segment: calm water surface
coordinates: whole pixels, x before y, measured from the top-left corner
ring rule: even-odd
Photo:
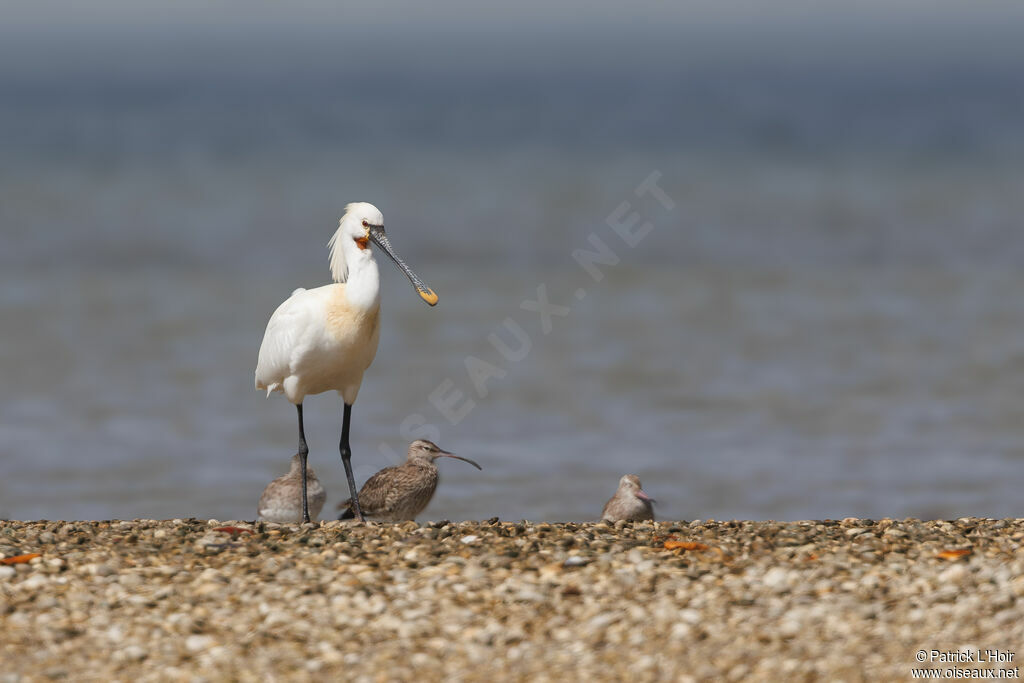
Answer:
[[[423,306],[395,272],[386,277],[384,332],[380,351],[354,410],[354,462],[359,480],[392,463],[406,442],[397,427],[406,416],[417,413],[440,432],[440,444],[482,462],[484,472],[443,462],[443,480],[428,518],[590,519],[597,514],[621,472],[637,472],[667,518],[1018,515],[1020,470],[1024,462],[1024,348],[1024,303],[1013,295],[1024,283],[1017,273],[848,270],[807,272],[619,267],[577,302],[569,294],[588,281],[569,268],[537,271],[422,268],[443,300],[435,310]],[[255,500],[266,481],[283,471],[294,448],[294,409],[279,396],[267,400],[252,388],[252,372],[265,318],[295,283],[258,276],[148,270],[71,276],[8,272],[0,279],[6,385],[0,425],[2,514],[25,518],[252,517]],[[334,394],[307,400],[307,427],[314,465],[333,499],[344,498],[344,475],[336,450],[341,402]],[[508,364],[486,341],[508,315],[520,322],[534,344],[525,360]],[[477,403],[459,425],[452,426],[427,397],[446,378]],[[541,283],[572,311],[543,335],[538,315],[518,308]],[[506,375],[488,380],[486,399],[475,395],[464,364],[467,355],[491,362]]]
[[[712,35],[684,56],[668,30],[635,52],[583,33],[572,61],[545,61],[565,47],[556,34],[530,59],[491,53],[488,64],[440,63],[430,41],[388,43],[391,66],[369,69],[357,45],[338,59],[331,30],[292,36],[301,50],[268,50],[239,30],[226,42],[198,31],[186,56],[175,33],[155,41],[66,42],[44,61],[29,34],[0,44],[0,379],[0,517],[21,518],[252,517],[262,486],[286,469],[296,441],[294,409],[281,397],[265,398],[253,388],[253,371],[266,320],[293,288],[327,283],[327,241],[346,202],[367,199],[382,208],[394,246],[441,296],[430,310],[385,262],[382,345],[354,409],[353,444],[357,479],[396,462],[410,439],[399,428],[410,416],[434,429],[441,446],[481,462],[483,473],[455,461],[441,463],[442,485],[425,518],[594,519],[624,472],[638,473],[665,518],[761,518],[1019,516],[1024,485],[1024,92],[1022,44],[991,11],[940,35],[973,32],[969,40],[933,41],[912,22],[889,27],[887,56],[803,30],[787,52]],[[347,496],[337,449],[342,402],[332,394],[306,401],[311,460],[334,502]],[[570,257],[594,233],[615,247],[621,261],[595,283]],[[626,248],[604,222],[626,200],[654,226],[637,248]],[[520,362],[505,362],[486,339],[510,316],[529,334],[532,349]],[[453,425],[428,398],[445,381],[476,404]],[[538,314],[520,307],[543,284],[552,301],[570,309],[544,334]],[[655,169],[676,207],[670,212],[633,189]],[[467,357],[495,364],[483,398],[469,381]]]

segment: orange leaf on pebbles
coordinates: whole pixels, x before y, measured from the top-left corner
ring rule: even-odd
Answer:
[[[954,549],[950,550],[944,550],[936,555],[937,558],[950,561],[956,560],[972,554],[972,549]]]
[[[0,565],[6,565],[23,564],[28,563],[35,558],[40,557],[40,553],[30,553],[11,557],[0,559]]]
[[[697,542],[687,541],[668,540],[664,542],[664,548],[668,550],[699,551],[707,550],[709,546],[705,544]]]

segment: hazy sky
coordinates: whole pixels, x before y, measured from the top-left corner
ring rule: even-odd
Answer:
[[[169,62],[198,65],[209,62],[228,68],[264,63],[339,61],[448,66],[474,63],[537,66],[568,60],[593,66],[710,58],[743,60],[770,57],[782,60],[919,60],[1013,61],[1024,56],[1024,2],[995,0],[981,4],[950,0],[864,0],[855,3],[812,0],[667,3],[645,0],[624,5],[606,0],[551,3],[534,0],[500,4],[450,0],[428,3],[401,0],[380,5],[366,3],[180,0],[151,4],[134,0],[95,0],[88,2],[6,1],[0,29],[0,75],[33,69],[98,68],[146,69]]]
[[[465,0],[442,0],[430,3],[402,0],[379,4],[314,1],[244,0],[213,2],[206,0],[177,0],[172,3],[150,3],[133,0],[94,0],[88,3],[45,0],[5,2],[4,23],[7,27],[76,25],[108,28],[168,22],[177,25],[216,24],[227,26],[271,24],[295,25],[333,23],[363,28],[409,26],[469,28],[485,26],[512,28],[522,26],[534,28],[549,24],[587,28],[603,25],[631,24],[654,16],[658,22],[742,25],[866,22],[870,23],[909,22],[920,25],[989,23],[994,19],[1023,18],[1024,11],[1017,0],[993,0],[983,3],[968,3],[958,0],[861,0],[856,3],[813,0],[738,1],[725,3],[714,1],[668,3],[657,0],[639,0],[624,7],[622,3],[605,0],[558,2],[524,0],[514,3],[482,3]]]

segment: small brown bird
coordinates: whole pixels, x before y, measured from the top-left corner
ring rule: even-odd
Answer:
[[[281,523],[303,523],[302,478],[302,458],[298,453],[292,456],[289,472],[275,479],[267,485],[258,501],[258,520]],[[326,493],[312,468],[306,467],[308,508],[311,520],[315,522],[326,500]]]
[[[642,490],[640,479],[635,475],[625,475],[620,479],[617,491],[604,507],[602,513],[602,520],[611,522],[620,521],[631,521],[654,520],[652,503],[656,502]]]
[[[407,460],[402,465],[385,468],[369,478],[358,493],[358,500],[363,513],[369,519],[388,522],[411,521],[426,508],[435,493],[439,477],[435,460],[439,457],[449,457],[464,461],[479,469],[483,469],[475,462],[443,450],[428,440],[416,440],[409,446]],[[338,509],[345,509],[338,519],[351,519],[355,516],[351,508],[351,499],[340,503]]]

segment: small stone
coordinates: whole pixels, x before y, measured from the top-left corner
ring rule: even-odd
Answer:
[[[778,628],[779,635],[783,637],[790,638],[799,635],[801,630],[801,626],[799,622],[793,619],[786,618],[781,621]]]
[[[761,579],[761,583],[769,588],[778,589],[788,587],[789,581],[789,571],[781,567],[772,567],[766,572]]]
[[[148,653],[144,648],[138,645],[130,645],[120,650],[120,655],[123,660],[135,662],[140,661],[146,658]]]
[[[670,638],[674,640],[688,640],[693,635],[694,631],[692,626],[685,622],[681,621],[675,623],[672,627],[670,633]]]
[[[143,582],[142,577],[136,573],[126,573],[119,576],[117,580],[120,585],[131,588],[140,586]]]
[[[970,571],[967,565],[959,563],[949,567],[940,573],[937,578],[940,583],[961,583],[963,579],[970,575]]]
[[[191,653],[195,653],[208,648],[214,643],[213,638],[205,635],[192,635],[185,639],[185,648]]]
[[[35,590],[40,588],[49,584],[50,580],[48,576],[43,574],[34,574],[23,581],[22,581],[20,585],[23,589],[30,590]]]
[[[699,624],[701,620],[701,616],[699,611],[695,609],[684,609],[679,611],[678,616],[680,620],[691,625],[695,625]]]
[[[545,597],[541,593],[529,588],[524,588],[515,596],[518,601],[539,603],[544,601]]]

